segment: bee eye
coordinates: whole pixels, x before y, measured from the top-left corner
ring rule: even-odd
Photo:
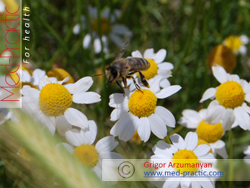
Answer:
[[[117,71],[113,69],[112,68],[111,72],[114,77],[117,77]]]

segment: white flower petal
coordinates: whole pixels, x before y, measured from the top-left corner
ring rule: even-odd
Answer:
[[[249,93],[245,95],[245,100],[250,103],[250,93]]]
[[[97,142],[95,147],[98,151],[100,153],[111,152],[118,144],[118,143],[113,136],[107,136],[103,138]]]
[[[39,84],[40,79],[44,77],[46,74],[46,72],[40,69],[35,69],[32,74],[33,82],[34,85],[36,86],[40,85]]]
[[[163,187],[164,188],[178,188],[180,183],[180,181],[176,181],[176,179],[172,180],[171,179],[167,179],[164,184]]]
[[[134,57],[143,58],[142,53],[141,55],[140,51],[137,50],[132,52],[132,57]]]
[[[152,132],[159,138],[162,139],[167,135],[167,128],[164,121],[157,115],[156,114],[152,114],[152,115],[148,117],[148,118]]]
[[[109,120],[114,121],[118,121],[116,120],[120,119],[120,117],[128,112],[128,110],[120,109],[114,109],[111,113],[110,117],[111,119]]]
[[[206,116],[205,122],[211,124],[216,124],[220,122],[222,120],[223,112],[226,109],[220,105],[215,106],[211,107],[209,106],[211,105],[209,105],[207,113],[207,118]],[[213,105],[212,101],[210,104],[212,103]]]
[[[208,88],[210,89],[207,89],[203,95],[201,100],[200,101],[201,104],[202,102],[207,100],[208,99],[214,99],[215,98],[215,94],[217,89],[213,88]]]
[[[208,154],[208,152],[209,152],[211,148],[207,145],[205,144],[201,144],[203,145],[199,145],[195,148],[194,152],[197,156],[198,157]]]
[[[93,144],[96,138],[97,132],[97,126],[95,122],[96,121],[90,120],[88,122],[88,127],[90,128],[86,129],[82,129],[80,130],[81,138],[82,142],[86,144]]]
[[[163,63],[158,64],[158,68],[161,69],[168,70],[172,70],[174,67],[172,63],[165,62]]]
[[[101,101],[100,96],[100,95],[94,92],[80,92],[73,95],[73,102],[80,104],[89,104],[96,103],[100,101]]]
[[[185,140],[186,146],[184,147],[188,150],[192,150],[193,151],[196,147],[198,143],[198,137],[196,133],[190,132],[186,135]]]
[[[22,110],[23,110],[29,114],[33,116],[34,115],[40,111],[39,103],[38,98],[31,97],[27,96],[28,97],[22,97],[22,101],[23,105],[22,106]]]
[[[92,77],[85,77],[83,78],[82,78],[73,84],[68,84],[64,86],[69,90],[69,91],[71,94],[75,94],[79,92],[85,92],[92,86],[93,82],[93,81]]]
[[[240,106],[241,107],[238,107],[234,109],[234,113],[236,120],[239,124],[240,127],[245,130],[250,130],[250,117],[248,113],[244,110],[244,108]]]
[[[65,117],[70,124],[74,125],[83,129],[88,128],[88,120],[86,116],[81,112],[80,111],[73,108],[68,108],[64,113]]]
[[[56,123],[57,131],[61,136],[65,136],[65,132],[70,130],[72,129],[72,125],[69,123],[68,122],[63,115],[61,116],[56,117]]]
[[[82,140],[82,137],[80,133],[77,129],[72,129],[70,130],[65,133],[65,137],[70,144],[76,147],[77,146],[79,146],[83,144],[87,144],[88,143],[84,143]]]
[[[156,145],[152,148],[154,149],[152,149],[155,155],[161,155],[166,156],[163,158],[167,159],[167,158],[171,159],[172,158],[174,153],[177,152],[176,146],[175,148],[173,145],[168,144],[163,141],[158,141]]]
[[[22,91],[22,95],[26,97],[39,98],[40,92],[39,90],[29,87],[25,86],[23,86]]]
[[[240,39],[243,44],[248,44],[249,43],[249,39],[246,35],[242,35],[241,34]]]
[[[155,110],[155,114],[162,118],[162,119],[167,126],[171,127],[175,127],[176,122],[174,117],[172,113],[167,109],[163,107],[159,106],[157,106]]]
[[[248,55],[247,54],[247,47],[245,46],[240,46],[239,50],[240,54],[242,54],[244,56]]]
[[[143,55],[144,58],[153,59],[154,59],[155,55],[154,53],[154,49],[152,48],[148,49],[146,49]]]
[[[73,33],[75,34],[79,34],[80,32],[80,24],[76,24],[73,28]]]
[[[213,147],[211,143],[210,145],[213,149],[214,147],[215,153],[216,153],[225,159],[229,157],[228,156],[225,146],[225,143],[221,140],[219,140],[215,143],[214,143]]]
[[[227,81],[228,81],[227,78],[227,73],[224,68],[219,65],[216,64],[216,66],[215,64],[212,68],[213,74],[217,80],[221,83],[223,83]]]
[[[180,150],[186,149],[185,148],[185,144],[186,146],[185,142],[181,136],[177,134],[173,134],[175,135],[171,135],[170,138],[174,146],[178,148]]]
[[[92,35],[88,34],[84,37],[83,42],[83,46],[85,49],[90,47],[91,41],[91,36]]]
[[[5,5],[1,0],[0,2],[0,13],[3,13],[5,10]]]
[[[156,93],[157,98],[161,99],[166,98],[172,95],[177,92],[181,89],[181,86],[177,85],[173,85],[171,86],[170,86],[161,90],[160,92]]]
[[[99,38],[95,38],[94,41],[94,49],[96,54],[100,53],[102,48],[100,39]]]
[[[21,81],[24,82],[30,82],[31,81],[31,77],[28,71],[24,70],[22,70],[22,74],[21,77],[22,75]]]
[[[115,136],[119,136],[119,140],[120,139],[126,142],[127,141],[132,138],[132,137],[135,133],[136,129],[137,131],[137,125],[138,127],[136,120],[132,114],[128,113],[120,118],[112,128],[110,132],[111,135]]]
[[[143,118],[139,118],[138,125],[138,134],[140,137],[142,141],[147,142],[150,137],[151,132],[150,125],[149,121],[147,117],[141,117]]]
[[[166,56],[167,52],[165,49],[162,49],[158,51],[155,55],[155,56],[154,60],[157,64],[163,62]]]
[[[230,130],[235,120],[234,111],[233,109],[225,109],[223,112],[222,116],[222,120],[223,130],[225,131]]]

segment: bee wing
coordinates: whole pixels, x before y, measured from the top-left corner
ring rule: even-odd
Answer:
[[[124,41],[121,47],[119,55],[115,58],[117,59],[122,58],[126,49],[129,44],[130,40],[130,37],[128,36],[126,36]]]

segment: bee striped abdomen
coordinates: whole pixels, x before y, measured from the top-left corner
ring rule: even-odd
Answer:
[[[132,71],[141,71],[146,70],[150,67],[150,63],[145,59],[141,58],[127,58],[128,63],[130,64],[131,70]]]

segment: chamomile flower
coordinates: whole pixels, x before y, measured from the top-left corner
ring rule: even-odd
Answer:
[[[210,124],[205,122],[207,111],[206,109],[203,109],[198,112],[194,110],[191,110],[187,109],[182,112],[183,117],[181,117],[178,123],[191,129],[196,129],[196,132],[199,138],[205,141],[210,145],[215,156],[217,154],[224,158],[228,158],[227,152],[225,147],[225,143],[221,140],[220,140],[224,133],[223,127],[221,122],[220,122],[216,124]]]
[[[93,121],[88,121],[89,125],[89,126],[88,130],[84,130],[82,129],[79,131],[75,129],[70,130],[65,133],[65,136],[67,140],[70,144],[64,143],[63,144],[70,153],[78,160],[83,164],[92,168],[99,177],[101,178],[102,170],[102,159],[120,159],[124,158],[119,154],[111,151],[119,144],[115,140],[113,136],[108,136],[103,138],[96,143],[95,146],[93,144],[96,138],[97,132],[97,127],[95,122]]]
[[[137,50],[132,52],[132,57],[144,58],[150,63],[150,67],[149,69],[145,71],[141,71],[147,80],[150,86],[151,86],[154,81],[157,80],[162,88],[170,86],[170,84],[167,78],[171,77],[171,71],[174,67],[172,63],[166,62],[164,62],[164,60],[167,54],[167,51],[164,49],[159,50],[157,53],[154,53],[154,49],[153,48],[145,50],[145,51],[143,55]],[[129,84],[133,82],[132,81],[131,79]],[[140,75],[136,74],[137,77],[140,77],[138,76]],[[138,81],[140,82],[140,78]]]
[[[198,161],[197,162],[205,160],[208,159],[214,159],[213,153],[209,153],[210,149],[209,145],[204,144],[200,145],[197,146],[198,142],[198,136],[196,133],[190,132],[186,135],[185,140],[179,135],[177,134],[170,136],[170,139],[173,144],[172,145],[168,144],[163,141],[159,141],[153,148],[154,155],[150,157],[153,161],[153,159],[163,159],[161,160],[172,159],[174,163],[175,160],[181,160],[192,159],[192,162]],[[162,187],[166,188],[169,187],[173,188],[182,187],[201,187],[205,188],[209,187],[214,187],[213,185],[213,181],[207,178],[206,177],[206,181],[203,180],[199,181],[193,181],[190,177],[189,179],[185,178],[185,180],[181,179],[178,182],[176,178],[168,178],[164,183]],[[174,170],[178,171],[178,170],[182,171],[183,169],[176,168],[172,167],[168,167],[167,171],[174,171]],[[192,169],[192,171],[201,170],[198,168],[196,169]],[[207,170],[203,168],[202,170]]]
[[[94,92],[87,92],[93,83],[92,77],[85,77],[79,80],[73,84],[68,84],[65,86],[61,85],[65,80],[56,83],[52,83],[46,76],[44,79],[41,79],[39,85],[40,90],[35,89],[28,86],[24,86],[22,91],[23,99],[23,109],[33,116],[35,117],[35,119],[46,126],[52,134],[55,132],[56,127],[59,129],[67,130],[70,124],[84,129],[88,127],[87,118],[84,114],[76,109],[70,107],[73,102],[79,104],[90,104],[95,103],[100,101],[100,95]]]
[[[209,122],[211,124],[216,124],[220,122],[222,123],[224,131],[231,129],[233,124],[238,125],[245,130],[250,130],[250,108],[246,102],[250,103],[250,84],[244,80],[240,79],[238,75],[233,75],[227,74],[225,70],[219,65],[212,66],[213,74],[215,77],[221,84],[216,88],[210,88],[205,91],[200,102],[202,102],[208,99],[215,99],[209,105],[207,109],[208,110],[207,115],[205,122]]]
[[[249,146],[245,149],[244,154],[247,156],[244,157],[244,161],[249,164],[250,164],[250,146]]]
[[[115,108],[111,114],[111,121],[117,121],[110,131],[111,135],[118,136],[120,140],[127,141],[132,138],[137,129],[141,140],[145,142],[150,138],[151,131],[159,138],[163,139],[167,134],[167,129],[166,125],[170,127],[175,127],[176,122],[174,116],[170,111],[163,107],[157,105],[157,99],[161,99],[166,98],[170,96],[179,91],[181,87],[177,85],[167,87],[163,89],[159,90],[157,84],[153,84],[150,89],[144,88],[139,89],[141,90],[130,91],[126,90],[125,98],[122,93],[116,93],[111,95],[110,98],[109,106]],[[152,87],[155,85],[157,87]]]
[[[240,37],[232,35],[230,36],[223,41],[223,44],[229,48],[236,54],[241,53],[239,54],[246,55],[247,53],[247,47],[245,45],[249,43],[249,38],[245,35],[241,35]]]
[[[102,39],[104,49],[103,50],[106,54],[108,51],[108,39],[110,38],[116,45],[120,47],[123,43],[123,39],[120,37],[121,35],[130,37],[132,35],[128,28],[125,26],[121,24],[115,24],[116,19],[120,16],[120,10],[116,10],[112,13],[109,8],[105,9],[101,14],[100,22],[101,26],[102,37],[101,40],[98,34],[98,26],[97,9],[94,7],[89,6],[88,8],[90,16],[90,20],[92,29],[93,32],[86,35],[83,40],[83,47],[86,48],[90,48],[92,39],[94,42],[94,47],[95,53],[100,53],[101,51],[101,41]],[[80,24],[78,24],[74,26],[73,31],[74,34],[79,34],[80,32]],[[85,23],[86,19],[83,15],[82,18],[82,27],[83,29],[87,28]]]

